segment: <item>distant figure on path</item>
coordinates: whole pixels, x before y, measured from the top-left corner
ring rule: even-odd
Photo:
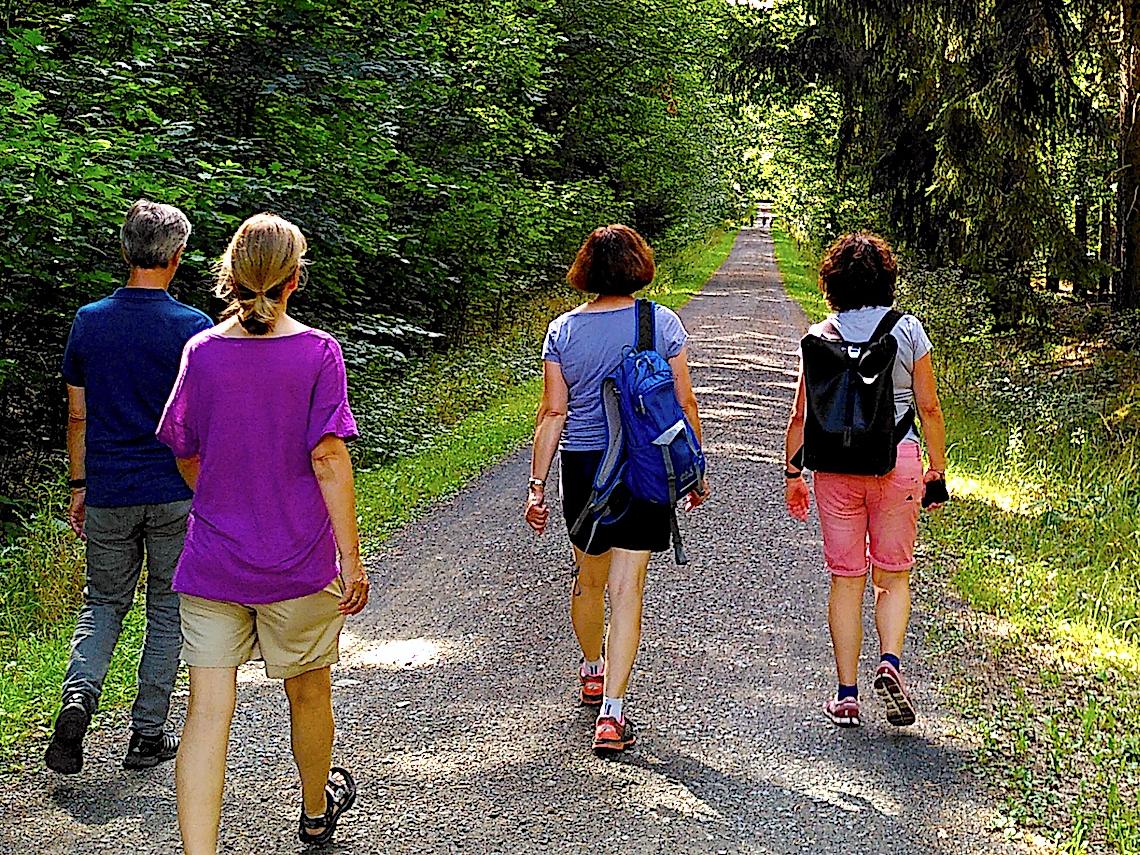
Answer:
[[[190,700],[176,771],[179,822],[186,855],[216,853],[230,725],[235,708],[237,667],[248,660],[263,658],[269,678],[283,679],[291,713],[292,748],[304,791],[298,833],[302,844],[322,844],[332,839],[339,816],[355,802],[356,786],[347,770],[331,767],[334,734],[329,667],[339,659],[339,636],[347,615],[358,613],[367,603],[369,582],[362,563],[356,518],[352,467],[345,441],[358,435],[348,401],[345,368],[339,343],[329,334],[301,324],[286,313],[287,302],[298,286],[308,243],[296,225],[264,213],[244,222],[232,239],[220,263],[217,294],[230,301],[227,320],[189,342],[157,435],[174,451],[186,481],[196,489],[185,546],[173,584],[182,597],[183,657],[190,669]]]
[[[655,273],[654,254],[640,234],[624,225],[596,229],[581,247],[567,277],[572,287],[597,297],[551,322],[544,345],[544,391],[538,413],[525,521],[541,535],[548,524],[547,479],[555,455],[560,451],[563,513],[571,530],[589,501],[594,478],[610,439],[602,399],[602,382],[617,367],[625,351],[637,345],[639,333],[633,294],[652,283]],[[650,555],[670,548],[672,509],[634,499],[619,520],[571,535],[578,572],[570,599],[570,617],[583,654],[579,669],[579,701],[584,705],[600,707],[592,746],[598,753],[619,752],[635,744],[634,726],[624,714],[624,698],[639,645],[644,587]],[[678,315],[664,307],[650,304],[655,313],[656,350],[670,362],[677,399],[699,439],[700,425],[697,402],[692,390],[687,357],[687,334]],[[687,510],[699,505],[707,496],[707,486],[684,499]],[[605,624],[605,595],[608,588],[611,612],[608,635]]]
[[[872,576],[881,657],[873,686],[886,705],[888,722],[899,727],[915,722],[915,711],[900,674],[900,661],[911,608],[909,577],[912,566],[920,506],[938,508],[945,500],[945,428],[930,355],[932,344],[918,318],[893,311],[898,263],[886,242],[877,236],[864,233],[843,236],[831,246],[821,264],[819,286],[833,313],[823,322],[812,326],[801,344],[801,370],[786,439],[786,503],[791,516],[806,521],[811,503],[802,469],[812,469],[822,532],[825,564],[831,575],[829,620],[839,681],[837,694],[824,705],[827,717],[838,726],[861,725],[857,675],[862,642],[862,606],[868,569]],[[930,462],[924,474],[922,451],[913,423],[918,414]]]
[[[165,729],[181,641],[178,600],[170,585],[185,533],[191,492],[179,474],[172,453],[153,436],[165,401],[174,383],[183,347],[189,338],[213,325],[208,316],[173,299],[167,290],[177,270],[192,227],[179,209],[142,200],[131,206],[121,230],[122,254],[130,269],[127,286],[77,311],[62,362],[69,400],[68,440],[71,498],[69,517],[74,532],[86,540],[86,598],[75,628],[66,676],[62,688],[63,702],[45,758],[48,768],[63,774],[77,774],[83,766],[83,739],[98,705],[109,664],[137,589],[145,553],[147,569],[146,598],[147,631],[138,671],[138,692],[131,719],[131,735],[123,765],[130,770],[150,767],[174,757],[179,741]]]

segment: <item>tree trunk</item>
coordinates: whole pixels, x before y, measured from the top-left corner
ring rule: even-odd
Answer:
[[[1111,267],[1114,263],[1114,253],[1115,239],[1112,218],[1112,201],[1107,197],[1102,200],[1100,207],[1100,262]],[[1107,299],[1110,293],[1111,281],[1111,274],[1105,273],[1100,278],[1098,286],[1098,298]]]
[[[1078,299],[1085,300],[1087,296],[1088,245],[1089,231],[1088,204],[1082,195],[1075,200],[1075,214],[1074,235],[1080,249],[1081,255],[1080,264],[1073,277],[1073,295]]]
[[[1120,156],[1118,179],[1118,226],[1120,250],[1119,254],[1120,272],[1115,297],[1115,304],[1121,308],[1134,308],[1140,306],[1140,119],[1138,115],[1140,92],[1140,0],[1122,0],[1122,29],[1123,33],[1121,75]]]

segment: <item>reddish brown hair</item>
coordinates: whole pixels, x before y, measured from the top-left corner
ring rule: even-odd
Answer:
[[[629,295],[649,285],[655,277],[655,264],[653,250],[638,232],[626,225],[612,225],[599,228],[592,232],[580,248],[567,276],[568,283],[577,290],[600,295]]]
[[[829,306],[837,312],[871,306],[890,306],[894,304],[897,275],[897,262],[891,246],[882,238],[867,231],[845,235],[836,240],[827,251],[820,266],[819,286]]]

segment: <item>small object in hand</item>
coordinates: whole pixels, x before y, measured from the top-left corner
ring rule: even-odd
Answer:
[[[944,504],[950,500],[945,478],[941,478],[926,483],[922,500],[922,507],[927,508],[935,504]]]

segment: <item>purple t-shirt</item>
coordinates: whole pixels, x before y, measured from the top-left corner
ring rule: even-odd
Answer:
[[[636,311],[631,306],[607,311],[586,311],[581,307],[561,315],[550,324],[543,348],[544,361],[560,364],[569,392],[568,411],[561,446],[565,451],[585,451],[604,450],[609,443],[602,400],[602,381],[618,366],[626,349],[637,345]],[[656,350],[668,359],[678,356],[688,340],[687,333],[678,315],[667,307],[655,305]]]
[[[201,467],[183,551],[174,578],[175,591],[208,599],[251,604],[278,602],[320,592],[339,572],[331,522],[312,467],[311,452],[326,434],[351,440],[358,432],[348,403],[346,374],[340,346],[330,334],[313,329],[283,337],[231,338],[209,330],[194,337],[185,346],[180,372],[156,434],[180,458],[200,457]]]

